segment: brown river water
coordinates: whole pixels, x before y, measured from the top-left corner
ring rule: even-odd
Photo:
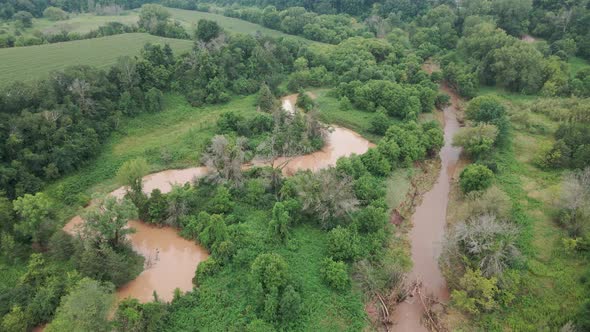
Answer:
[[[122,299],[128,297],[136,298],[142,302],[147,302],[153,299],[152,295],[155,290],[161,300],[169,301],[173,298],[174,289],[179,288],[184,292],[191,290],[193,286],[192,281],[197,265],[208,258],[207,250],[192,241],[184,239],[178,235],[176,229],[169,227],[154,227],[140,221],[130,221],[129,226],[136,229],[136,233],[129,236],[133,249],[145,257],[146,262],[144,271],[135,279],[117,290],[117,298]],[[283,170],[286,175],[292,175],[298,170],[310,170],[315,171],[335,165],[338,158],[353,154],[364,154],[373,144],[358,134],[345,128],[334,126],[329,134],[323,149],[314,153],[293,158]],[[183,184],[206,175],[209,170],[205,167],[195,167],[186,169],[168,170],[148,175],[143,178],[143,187],[145,192],[149,194],[154,189],[159,189],[164,193],[169,192],[174,184]],[[64,230],[73,235],[83,221],[80,216],[75,216],[64,226]],[[292,113],[295,109],[293,103],[296,98],[289,96],[283,99],[283,108]],[[124,196],[126,188],[122,186],[109,194],[120,198]]]
[[[449,297],[449,292],[444,278],[439,268],[438,259],[441,252],[441,247],[446,225],[446,215],[451,181],[462,149],[452,146],[452,140],[454,135],[460,127],[456,114],[459,101],[457,95],[444,84],[440,89],[451,96],[451,105],[444,109],[444,145],[439,154],[441,159],[441,168],[439,176],[431,190],[424,194],[421,204],[417,207],[411,219],[413,226],[409,234],[413,267],[408,277],[409,282],[416,280],[421,281],[423,286],[422,293],[429,296],[433,295],[442,301],[447,301]],[[395,325],[393,330],[402,332],[427,331],[429,330],[420,323],[424,310],[419,296],[410,297],[397,306],[394,316]]]

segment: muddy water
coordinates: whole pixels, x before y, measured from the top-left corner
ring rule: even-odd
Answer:
[[[171,191],[173,185],[182,185],[192,181],[197,178],[203,177],[208,171],[206,167],[194,167],[192,168],[168,170],[147,175],[143,179],[143,191],[147,194],[151,193],[153,189],[158,189],[163,193],[167,193]],[[110,193],[112,195],[119,198],[124,197],[127,187],[121,187]]]
[[[291,114],[294,114],[296,109],[295,106],[297,99],[298,94],[291,94],[293,95],[286,96],[282,98],[282,108],[286,111]]]
[[[153,300],[153,291],[157,292],[158,296],[161,300],[168,301],[172,300],[175,288],[185,292],[193,289],[192,281],[197,265],[208,258],[208,253],[206,249],[198,245],[193,241],[186,240],[177,234],[177,230],[171,227],[155,227],[140,221],[129,221],[128,226],[134,228],[137,232],[128,236],[134,250],[145,258],[144,269],[139,276],[117,290],[117,299],[120,300],[129,297],[136,298],[142,302],[148,302]],[[81,216],[75,216],[63,229],[68,233],[75,234],[83,222]]]
[[[169,227],[160,228],[151,226],[139,221],[130,221],[128,225],[136,229],[136,233],[130,235],[129,237],[135,251],[145,257],[145,269],[137,278],[120,288],[117,292],[117,298],[122,299],[129,297],[137,298],[141,302],[147,302],[153,300],[152,294],[155,290],[159,297],[166,301],[172,300],[174,289],[179,288],[184,292],[192,289],[192,279],[197,265],[208,258],[207,251],[193,242],[182,238],[177,234],[177,230]]]
[[[143,302],[147,302],[153,299],[153,291],[157,292],[160,298],[167,301],[172,299],[174,289],[179,288],[183,291],[192,290],[192,281],[197,265],[208,258],[207,251],[195,243],[184,239],[177,234],[177,230],[169,227],[156,228],[139,221],[130,221],[128,225],[136,229],[136,233],[129,236],[133,249],[145,257],[146,261],[146,266],[144,270],[138,277],[122,287],[117,292],[117,298],[122,299],[128,297],[136,298]],[[293,158],[284,169],[285,175],[292,175],[298,170],[310,170],[315,171],[335,165],[338,158],[349,155],[353,153],[362,154],[374,145],[353,131],[339,127],[334,127],[327,137],[326,143],[323,149],[314,153]],[[154,189],[159,189],[164,193],[169,192],[174,184],[181,185],[206,175],[209,170],[205,167],[194,167],[185,169],[169,170],[151,174],[143,177],[143,188],[145,193],[149,194]],[[75,216],[62,229],[71,234],[75,234],[83,222],[81,216]],[[294,105],[297,95],[293,95],[283,98],[282,107],[287,111],[293,113],[296,109]],[[126,193],[126,187],[120,187],[109,194],[121,198]]]
[[[355,132],[342,127],[334,126],[326,139],[326,143],[321,150],[313,153],[296,157],[290,160],[286,167],[283,169],[283,173],[288,176],[295,174],[298,170],[310,170],[314,172],[335,165],[337,160],[341,157],[349,156],[352,154],[363,154],[371,147],[376,146]],[[287,160],[283,158],[279,158],[274,162],[280,164]]]
[[[452,147],[452,138],[459,128],[456,113],[459,99],[452,91],[443,85],[440,89],[451,96],[451,105],[444,110],[444,145],[440,152],[441,164],[441,171],[435,184],[430,191],[423,196],[423,200],[412,217],[413,226],[409,234],[409,238],[411,242],[411,254],[413,262],[413,268],[409,275],[409,282],[416,280],[423,282],[422,294],[432,294],[444,301],[448,300],[449,292],[444,278],[439,268],[438,259],[441,252],[441,246],[446,224],[446,215],[451,179],[460,155],[460,148]],[[409,298],[396,308],[394,319],[395,324],[394,331],[428,331],[421,323],[423,307],[418,295]]]

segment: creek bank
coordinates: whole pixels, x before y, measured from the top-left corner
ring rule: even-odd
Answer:
[[[208,258],[207,250],[194,242],[185,239],[179,236],[176,229],[169,227],[155,227],[140,221],[130,221],[127,225],[136,229],[136,233],[129,236],[133,249],[146,259],[144,271],[136,278],[117,290],[117,296],[119,300],[128,297],[136,298],[142,302],[147,302],[153,299],[153,291],[157,292],[160,299],[170,301],[173,297],[174,289],[178,288],[185,293],[193,288],[192,281],[197,265]],[[327,136],[326,143],[322,149],[313,153],[291,158],[283,169],[284,175],[292,175],[300,170],[306,170],[317,171],[335,165],[338,159],[353,154],[362,154],[375,145],[355,132],[345,128],[333,126]],[[208,170],[205,166],[182,169],[168,170],[147,175],[143,179],[143,189],[146,194],[150,194],[153,189],[158,189],[163,193],[169,193],[174,185],[183,185],[208,174]],[[77,228],[84,222],[80,216],[75,216],[62,228],[68,233],[75,234]],[[296,94],[282,98],[282,106],[289,112],[293,113],[296,109],[293,103],[296,98]],[[108,194],[120,198],[125,195],[127,188],[121,187]],[[281,163],[288,160],[279,158],[276,162]],[[248,168],[253,164],[243,166]]]

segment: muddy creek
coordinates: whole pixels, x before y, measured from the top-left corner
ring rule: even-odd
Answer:
[[[176,288],[184,292],[191,290],[193,286],[192,281],[197,265],[208,258],[207,250],[194,242],[184,239],[178,235],[176,229],[169,227],[154,227],[140,221],[130,221],[128,225],[136,229],[136,233],[130,235],[129,239],[134,250],[146,258],[144,270],[137,278],[116,290],[118,300],[128,297],[136,298],[142,302],[152,301],[155,290],[161,300],[170,301]],[[313,153],[292,158],[283,170],[286,175],[292,175],[298,170],[310,170],[315,171],[335,165],[338,158],[355,154],[364,154],[373,144],[358,134],[345,128],[334,126],[327,137],[325,146],[319,151]],[[143,178],[143,191],[149,194],[154,189],[158,189],[165,193],[170,192],[173,185],[181,185],[206,175],[209,170],[205,167],[194,167],[185,169],[168,170],[148,175]],[[83,221],[80,216],[76,216],[62,228],[70,234],[74,234]],[[285,110],[291,113],[297,111],[294,105],[296,94],[283,98],[282,105]],[[121,198],[125,195],[126,187],[120,187],[109,194]]]
[[[422,202],[416,209],[411,219],[413,227],[409,233],[409,239],[411,243],[411,255],[413,263],[413,267],[408,277],[409,282],[416,280],[423,284],[422,293],[436,296],[439,300],[447,301],[449,297],[449,292],[444,278],[439,268],[438,259],[440,253],[445,230],[447,206],[449,199],[450,185],[461,150],[452,146],[452,138],[460,127],[456,116],[456,112],[459,100],[455,93],[445,86],[441,86],[441,90],[451,96],[451,105],[444,109],[444,145],[439,154],[441,159],[441,170],[436,182],[430,191],[424,194]],[[421,319],[424,312],[419,296],[412,296],[397,306],[394,316],[394,331],[429,331],[421,323]]]

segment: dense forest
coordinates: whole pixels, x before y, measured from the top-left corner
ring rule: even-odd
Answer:
[[[13,33],[0,29],[0,48],[22,47],[137,32],[192,41],[191,51],[177,54],[168,44],[146,44],[136,56],[122,57],[111,67],[72,66],[52,73],[45,79],[5,82],[0,93],[0,331],[28,331],[45,324],[45,331],[333,331],[390,330],[395,307],[415,295],[416,286],[407,276],[412,267],[408,236],[413,211],[441,168],[439,152],[446,142],[442,113],[455,106],[462,126],[451,139],[453,146],[462,148],[461,159],[453,173],[439,264],[450,293],[449,301],[427,297],[424,312],[429,330],[535,331],[539,330],[590,331],[590,64],[590,5],[588,1],[473,0],[460,2],[438,1],[271,0],[53,1],[8,0],[0,3],[0,21],[14,27]],[[169,302],[154,290],[152,302],[115,298],[118,291],[155,263],[135,249],[128,237],[136,231],[126,223],[137,218],[151,227],[171,228],[183,238],[207,250],[209,257],[197,265],[190,291],[176,290]],[[331,167],[287,173],[285,167],[297,156],[323,152],[331,143],[332,123],[356,130],[372,142],[365,154],[342,157]],[[68,33],[22,37],[22,33],[42,17],[55,22],[83,13],[99,16],[129,10],[139,15],[136,25],[111,22],[84,34]],[[112,142],[131,137],[142,127],[176,131],[188,119],[205,121],[177,138],[191,151],[151,148],[130,152],[118,150]],[[171,7],[221,15],[285,33],[281,38],[259,33],[232,33],[210,15],[190,28],[172,16]],[[147,190],[144,177],[154,171],[198,163],[207,169],[206,175],[168,190]],[[77,234],[67,231],[63,226],[78,213],[83,221]],[[296,96],[294,111],[285,108],[282,96]],[[117,186],[125,186],[122,197],[106,194]]]

